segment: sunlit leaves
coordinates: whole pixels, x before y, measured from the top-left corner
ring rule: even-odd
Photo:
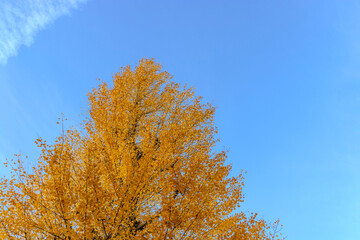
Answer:
[[[256,216],[242,213],[232,214],[243,200],[242,188],[243,184],[242,173],[237,177],[229,178],[231,167],[225,164],[226,152],[214,152],[217,131],[213,124],[215,108],[208,104],[203,104],[200,97],[195,97],[192,89],[183,87],[171,81],[171,75],[162,70],[162,66],[151,59],[142,59],[134,70],[129,66],[121,68],[120,72],[114,75],[112,87],[103,82],[88,95],[89,103],[88,117],[81,128],[64,131],[51,146],[41,139],[36,140],[37,146],[43,150],[36,167],[30,172],[25,171],[21,156],[8,164],[13,174],[10,179],[3,179],[0,183],[0,239],[275,239],[274,234],[269,231],[270,225]]]

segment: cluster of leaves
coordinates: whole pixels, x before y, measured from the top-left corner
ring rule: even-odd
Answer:
[[[271,226],[255,214],[248,216],[244,212],[233,213],[243,200],[242,188],[244,179],[241,174],[237,177],[229,177],[231,166],[225,164],[226,152],[214,153],[216,129],[213,125],[214,109],[210,104],[201,104],[201,98],[194,96],[193,90],[170,81],[172,75],[162,70],[162,66],[151,59],[142,59],[133,71],[128,65],[113,77],[113,87],[103,83],[89,94],[89,114],[81,129],[66,130],[51,146],[41,139],[37,139],[37,145],[42,149],[42,153],[35,167],[30,171],[26,171],[21,156],[11,161],[12,178],[0,181],[0,239],[7,239],[184,239],[278,239],[277,234],[270,231]]]

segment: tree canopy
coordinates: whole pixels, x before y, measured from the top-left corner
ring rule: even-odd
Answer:
[[[42,152],[35,167],[29,172],[24,165],[23,158],[19,155],[7,163],[13,176],[0,180],[0,239],[7,239],[147,239],[279,239],[277,231],[271,231],[271,225],[254,214],[247,214],[239,208],[243,198],[242,188],[244,184],[242,172],[236,177],[230,177],[231,166],[225,163],[226,151],[215,152],[217,128],[213,125],[215,108],[210,104],[202,102],[201,97],[196,97],[192,88],[183,87],[171,81],[172,76],[152,59],[142,59],[133,70],[129,65],[113,76],[113,84],[102,83],[88,94],[89,108],[87,116],[82,126],[64,131],[52,145],[41,139],[35,141]]]

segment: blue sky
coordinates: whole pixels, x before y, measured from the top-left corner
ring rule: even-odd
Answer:
[[[78,124],[87,106],[86,93],[98,84],[97,77],[108,82],[121,65],[136,64],[141,57],[153,57],[164,65],[165,69],[174,75],[174,81],[194,86],[197,93],[217,106],[216,123],[219,128],[220,145],[230,149],[228,161],[232,163],[234,175],[242,169],[247,171],[245,183],[246,198],[243,209],[257,212],[268,221],[280,218],[289,240],[315,239],[340,240],[360,240],[360,16],[360,5],[358,1],[212,1],[147,1],[133,0],[129,1],[72,0],[42,1],[30,0],[22,1],[0,0],[0,138],[0,162],[20,151],[35,160],[38,153],[33,142],[39,135],[51,142],[61,131],[56,122],[62,112],[69,118],[67,126]],[[6,168],[0,168],[0,174],[6,174]]]

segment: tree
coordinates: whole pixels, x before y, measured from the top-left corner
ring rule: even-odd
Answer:
[[[109,86],[104,82],[88,94],[89,106],[88,115],[81,128],[66,130],[52,145],[41,139],[35,141],[42,151],[36,166],[27,172],[20,155],[9,162],[12,174],[11,179],[2,179],[0,186],[0,239],[175,239],[278,239],[269,231],[270,225],[254,214],[248,215],[243,212],[233,213],[243,200],[242,188],[243,184],[243,176],[229,177],[231,166],[225,164],[226,152],[214,152],[217,131],[213,124],[214,108],[209,104],[203,104],[200,97],[195,97],[193,90],[170,81],[172,77],[167,71],[162,71],[162,66],[151,59],[142,59],[133,71],[128,65],[113,77],[113,86]]]

